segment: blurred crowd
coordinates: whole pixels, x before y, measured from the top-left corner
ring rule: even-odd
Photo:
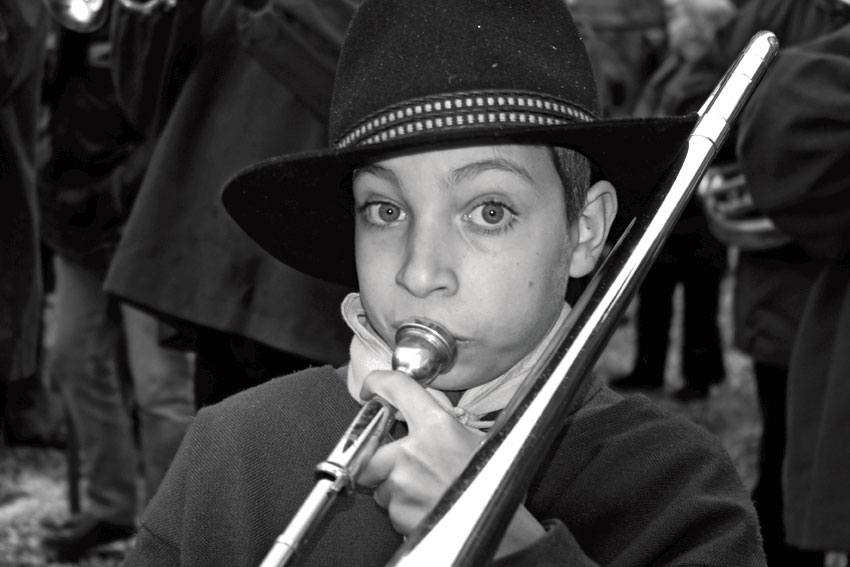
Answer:
[[[46,527],[45,552],[58,560],[74,561],[104,542],[132,537],[140,511],[157,489],[196,410],[242,390],[305,367],[346,362],[351,333],[338,313],[347,288],[314,279],[272,260],[229,219],[219,201],[219,189],[236,170],[268,157],[323,147],[336,59],[347,25],[360,0],[176,0],[143,14],[111,1],[95,16],[86,0],[2,0],[0,10],[0,444],[65,444],[85,488],[67,521]],[[830,97],[826,102],[790,92],[781,109],[765,95],[753,103],[721,151],[637,293],[635,354],[631,372],[610,381],[616,390],[668,392],[670,331],[677,288],[682,296],[681,387],[668,394],[683,403],[698,403],[727,378],[717,313],[722,279],[734,277],[734,346],[752,359],[763,425],[757,483],[753,492],[769,564],[846,566],[850,542],[849,450],[842,437],[850,431],[850,361],[840,347],[850,334],[848,216],[847,118],[825,127],[847,105],[850,1],[828,0],[566,0],[581,27],[608,117],[636,118],[696,112],[753,33],[770,29],[781,41],[780,63],[809,81],[843,77],[843,85],[813,84],[804,95]],[[818,127],[838,132],[822,158],[789,141],[821,137]],[[844,68],[807,77],[804,72],[821,57],[840,65]],[[802,105],[825,113],[804,118],[799,132],[792,118]],[[775,72],[764,90],[780,90],[792,81]]]

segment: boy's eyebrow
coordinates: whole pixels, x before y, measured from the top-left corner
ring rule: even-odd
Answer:
[[[388,181],[396,186],[400,186],[400,181],[397,175],[391,169],[375,164],[369,164],[355,169],[352,175],[352,181],[362,174],[371,174]]]
[[[451,186],[472,178],[486,171],[495,170],[507,172],[520,176],[533,183],[532,176],[526,168],[519,164],[507,159],[495,157],[471,162],[452,170],[447,177],[447,182],[443,186]],[[401,181],[393,170],[377,164],[369,164],[355,169],[352,176],[352,181],[362,174],[372,174],[389,182],[396,186],[401,186]]]
[[[449,181],[453,185],[465,180],[470,179],[479,174],[489,170],[496,170],[503,171],[520,176],[533,183],[532,177],[528,170],[521,165],[509,160],[497,157],[480,160],[466,164],[452,171],[449,177]]]

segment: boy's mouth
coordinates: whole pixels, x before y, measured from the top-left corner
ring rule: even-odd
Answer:
[[[459,348],[463,345],[472,342],[470,338],[456,333],[450,328],[441,322],[431,319],[443,327],[453,337]],[[403,320],[395,322],[391,325],[392,336],[395,337],[398,330],[401,325],[411,318],[407,318]],[[426,317],[419,317],[427,319]],[[394,349],[394,343],[392,346]]]

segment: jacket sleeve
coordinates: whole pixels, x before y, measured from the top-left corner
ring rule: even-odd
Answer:
[[[729,457],[714,436],[690,422],[664,414],[638,395],[623,400],[589,405],[569,421],[569,432],[559,442],[544,468],[532,484],[525,506],[548,528],[545,536],[532,546],[495,564],[499,567],[511,565],[532,565],[539,567],[562,565],[590,566],[601,565],[671,567],[675,565],[728,565],[764,567],[765,561],[758,532],[758,522],[751,501]],[[596,398],[599,403],[614,395],[604,390]]]
[[[279,82],[295,93],[296,97],[322,120],[327,122],[336,65],[342,43],[350,20],[362,0],[318,0],[307,2],[300,0],[269,0],[265,2],[254,0],[235,0],[237,25],[240,40],[244,49]]]
[[[533,545],[492,562],[490,567],[561,567],[565,566],[576,567],[599,567],[597,563],[584,554],[578,543],[565,525],[556,519],[543,523],[546,532],[542,538]]]
[[[0,104],[5,104],[9,96],[37,71],[41,64],[43,51],[38,44],[44,43],[46,35],[46,13],[41,3],[27,0],[4,0],[0,5]]]
[[[829,262],[846,264],[850,259],[850,122],[850,25],[810,43],[781,51],[742,115],[737,151],[742,168],[750,182],[755,203],[812,256]]]

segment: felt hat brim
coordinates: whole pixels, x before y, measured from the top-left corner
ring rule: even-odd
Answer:
[[[617,190],[619,210],[612,234],[616,236],[639,211],[664,173],[679,155],[696,121],[696,114],[687,116],[639,119],[628,118],[545,126],[539,125],[503,130],[441,132],[432,136],[425,134],[411,139],[357,146],[341,150],[329,149],[272,158],[238,172],[225,186],[222,196],[224,207],[241,228],[269,253],[292,268],[319,279],[356,287],[353,202],[350,185],[351,174],[356,167],[399,153],[463,145],[530,144],[566,147],[582,153],[593,161],[601,173]]]

